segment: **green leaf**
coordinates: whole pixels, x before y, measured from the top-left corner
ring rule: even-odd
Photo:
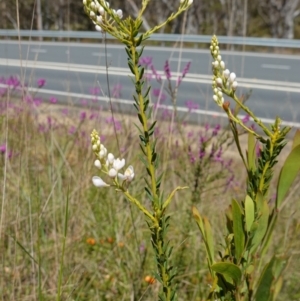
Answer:
[[[274,256],[269,263],[266,264],[259,280],[257,290],[255,296],[255,300],[258,301],[267,301],[271,300],[272,293],[271,289],[274,275],[273,274],[273,265],[275,264],[276,260],[275,256]]]
[[[295,134],[294,138],[293,139],[293,143],[292,148],[293,150],[296,146],[300,145],[300,129],[298,129]]]
[[[247,195],[245,201],[245,215],[246,231],[249,232],[250,232],[250,230],[254,221],[255,216],[254,213],[255,208],[254,207],[254,203],[251,197]]]
[[[242,273],[239,267],[236,265],[232,263],[226,262],[219,262],[221,263],[216,263],[211,266],[212,270],[224,276],[224,277],[228,277],[233,280],[234,283],[238,285],[240,283],[242,275]]]
[[[233,199],[232,202],[232,206],[233,226],[234,239],[235,249],[235,256],[238,261],[241,259],[244,249],[245,241],[245,237],[243,227],[242,209],[237,201]]]
[[[205,246],[206,252],[209,268],[213,263],[214,254],[213,241],[210,224],[209,224],[208,220],[204,216],[203,220],[199,212],[195,206],[193,206],[192,209],[192,213],[195,220],[200,230]]]
[[[254,229],[253,237],[251,243],[251,248],[250,253],[251,253],[256,250],[256,249],[261,243],[266,233],[268,227],[269,217],[269,208],[268,204],[264,198],[261,210],[258,212],[258,216],[257,220],[254,221],[251,231]]]
[[[293,148],[286,160],[282,168],[280,173],[278,182],[277,191],[276,208],[279,209],[289,189],[300,171],[300,144]]]
[[[248,166],[248,170],[254,171],[256,167],[255,165],[256,157],[255,146],[256,148],[256,142],[253,134],[251,133],[249,133],[248,136],[248,147],[247,154]]]

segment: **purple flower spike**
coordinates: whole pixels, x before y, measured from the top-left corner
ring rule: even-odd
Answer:
[[[184,78],[188,72],[190,68],[191,62],[188,62],[184,68],[182,74],[182,78]]]
[[[37,84],[39,88],[41,88],[45,85],[46,81],[45,79],[41,78],[37,80]]]
[[[172,75],[171,74],[169,63],[169,62],[167,59],[164,66],[164,70],[166,77],[168,80],[171,79]]]

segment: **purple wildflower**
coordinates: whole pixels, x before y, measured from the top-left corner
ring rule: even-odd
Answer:
[[[250,115],[245,115],[241,121],[245,124],[250,120]]]
[[[91,87],[89,90],[89,91],[91,95],[95,95],[95,96],[100,94],[100,88],[98,87]]]
[[[81,122],[85,120],[86,118],[86,112],[81,112],[80,115],[80,120]]]
[[[57,103],[57,98],[56,98],[52,96],[53,97],[50,97],[49,101],[51,101],[49,102],[53,104]]]
[[[151,69],[153,74],[158,82],[161,83],[161,77],[158,73],[154,66],[152,65],[151,64]]]
[[[2,144],[1,146],[0,144],[0,153],[5,154],[6,150],[6,144]]]
[[[146,57],[141,57],[139,60],[139,64],[147,68],[149,68],[152,64],[152,57],[148,56],[144,56]]]
[[[75,126],[71,126],[69,130],[69,134],[72,135],[76,132],[76,127]]]
[[[188,72],[190,68],[191,62],[188,62],[185,66],[182,72],[181,76],[178,77],[177,82],[177,86],[179,86],[181,84],[182,80],[186,75]]]
[[[37,80],[37,84],[39,88],[41,88],[45,85],[46,81],[45,79],[41,78]]]
[[[33,100],[33,104],[36,106],[40,106],[42,102],[42,99],[40,98],[34,98]]]
[[[113,117],[108,117],[107,119],[106,117],[106,121],[109,125],[110,124],[114,123],[116,130],[118,131],[122,129],[121,123],[118,121],[113,119]]]
[[[219,131],[221,128],[220,124],[217,124],[214,128],[212,134],[212,136],[217,136]]]
[[[187,100],[185,103],[186,106],[189,110],[190,113],[192,110],[196,110],[199,109],[199,105],[193,101],[191,100]]]
[[[164,102],[167,98],[166,94],[162,92],[160,88],[156,88],[158,89],[152,89],[152,92],[153,96],[159,98],[160,102]]]

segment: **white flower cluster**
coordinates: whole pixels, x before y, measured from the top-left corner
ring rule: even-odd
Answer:
[[[90,11],[90,16],[92,20],[95,25],[96,30],[100,32],[103,32],[101,25],[102,24],[104,19],[110,21],[108,22],[113,21],[113,18],[107,18],[107,14],[104,8],[99,2],[98,0],[94,0],[89,2],[89,0],[83,0],[83,3],[86,7],[88,4]],[[115,18],[116,16],[120,19],[124,18],[123,17],[123,11],[120,9],[114,10],[116,9],[112,9]],[[103,1],[104,4],[106,8],[110,8],[109,2],[105,1]]]
[[[112,153],[108,153],[107,150],[103,144],[101,144],[100,138],[97,132],[94,130],[91,135],[92,148],[97,158],[94,163],[95,166],[115,182],[113,185],[118,185],[120,180],[120,185],[124,186],[126,184],[128,185],[135,177],[133,165],[128,167],[123,174],[119,172],[125,165],[125,159],[114,158],[116,157]],[[103,181],[101,177],[95,176],[92,179],[93,184],[97,187],[106,187],[111,186]]]
[[[224,102],[223,92],[225,89],[225,93],[233,93],[236,91],[238,84],[236,80],[236,74],[232,72],[225,68],[225,64],[220,54],[219,49],[217,42],[212,42],[212,44],[210,47],[211,53],[214,59],[212,66],[214,75],[212,84],[214,93],[213,98],[216,103],[220,106],[222,106]]]

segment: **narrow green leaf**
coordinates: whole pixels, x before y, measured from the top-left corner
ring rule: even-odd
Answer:
[[[276,208],[279,209],[289,189],[300,171],[300,144],[293,148],[286,160],[282,168],[280,173],[277,187],[277,191]]]
[[[255,212],[254,203],[251,197],[247,195],[245,199],[245,218],[246,228],[247,232],[250,232],[250,230],[254,221],[255,216]]]
[[[205,234],[204,227],[203,223],[202,218],[198,210],[194,205],[192,208],[192,212],[194,219],[195,219],[198,226],[202,235],[202,239],[206,240],[205,239]]]
[[[240,283],[242,275],[242,272],[238,266],[232,263],[226,262],[219,262],[221,263],[216,263],[211,266],[212,270],[224,276],[224,277],[228,277],[233,280],[234,283],[238,285]]]
[[[256,143],[254,135],[251,133],[249,133],[248,136],[248,147],[247,154],[248,166],[248,170],[254,171],[255,169],[256,154],[255,150],[256,146]]]
[[[209,256],[211,264],[214,262],[214,248],[213,237],[212,233],[211,226],[207,218],[205,217],[203,217],[204,226],[206,237],[207,243],[209,250]]]
[[[266,264],[264,268],[258,283],[257,292],[256,290],[255,299],[257,301],[267,301],[271,299],[271,289],[273,281],[273,277],[274,277],[272,270],[273,270],[273,265],[274,265],[276,261],[275,257],[273,257],[270,262]]]
[[[232,206],[233,226],[234,237],[235,251],[235,256],[238,261],[241,259],[244,250],[245,240],[244,230],[243,223],[242,210],[238,202],[237,201],[233,199],[232,202]]]

